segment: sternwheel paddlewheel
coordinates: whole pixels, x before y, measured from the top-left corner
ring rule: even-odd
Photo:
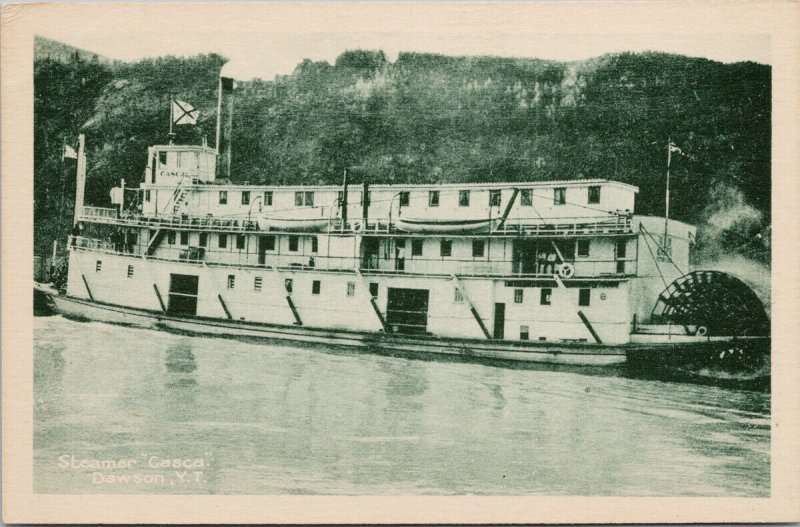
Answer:
[[[660,295],[652,313],[652,320],[662,322],[695,327],[696,334],[703,336],[768,336],[770,332],[769,318],[762,302],[756,294],[746,283],[732,275],[718,271],[694,271],[674,280]]]

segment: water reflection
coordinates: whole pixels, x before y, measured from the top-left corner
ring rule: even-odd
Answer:
[[[188,338],[179,340],[170,346],[166,351],[166,357],[165,364],[167,372],[166,377],[166,387],[171,388],[179,388],[197,386],[197,381],[194,373],[197,368],[197,364],[195,356],[192,351],[191,341]]]
[[[177,456],[209,456],[208,486],[179,488],[118,488],[116,492],[263,494],[311,493],[328,494],[525,494],[656,496],[693,495],[769,495],[770,395],[756,391],[658,381],[627,367],[593,368],[419,357],[391,357],[345,350],[305,349],[287,345],[185,336],[49,317],[37,320],[35,339],[35,483],[37,492],[98,492],[90,479],[78,481],[69,474],[52,470],[52,460],[65,451],[105,451],[110,456],[134,456],[146,450]]]

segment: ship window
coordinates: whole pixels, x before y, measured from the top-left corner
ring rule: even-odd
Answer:
[[[268,235],[263,238],[264,240],[264,249],[267,250],[275,250],[275,236],[273,235]]]
[[[151,200],[151,192],[150,190],[146,190],[145,193],[145,200],[146,202],[150,202]]]
[[[295,192],[295,206],[303,206],[304,201],[303,196],[303,192]]]
[[[128,265],[127,268],[127,276],[128,278],[132,278],[134,275],[134,266],[132,265]]]
[[[173,231],[169,232],[168,232],[167,236],[168,244],[170,245],[174,245],[176,240],[175,232]]]
[[[532,189],[522,189],[520,197],[522,206],[532,206]]]
[[[482,240],[473,240],[472,245],[472,253],[473,257],[483,257],[485,250],[485,242]]]
[[[530,336],[529,331],[529,326],[527,325],[521,325],[520,328],[520,340],[529,340]]]
[[[221,248],[226,248],[227,246],[227,234],[222,233],[218,235],[218,247]]]
[[[284,284],[285,288],[287,292],[287,293],[291,293],[293,289],[293,279],[289,278],[286,278]]]
[[[457,303],[462,303],[463,301],[463,296],[462,292],[460,288],[456,287],[455,289],[454,287],[454,302]]]
[[[562,187],[554,188],[554,205],[564,205],[566,202],[566,188]]]
[[[308,191],[306,192],[305,193],[305,206],[312,207],[314,206],[314,192]]]
[[[206,247],[208,242],[208,233],[204,232],[200,232],[199,235],[199,243],[198,243],[200,247]]]
[[[271,191],[265,191],[264,194],[263,198],[263,202],[265,206],[272,206],[273,204],[273,192]]]
[[[578,306],[589,306],[591,301],[591,289],[587,288],[583,288],[579,290],[579,299]]]
[[[188,245],[189,241],[189,233],[183,230],[180,234],[180,244],[186,246],[184,245]]]
[[[373,282],[369,284],[369,287],[370,295],[374,298],[378,297],[379,289],[379,284],[374,282]]]
[[[423,253],[423,239],[413,239],[411,242],[411,252],[412,256],[421,256]]]
[[[580,257],[588,257],[590,254],[590,240],[577,240],[577,255]]]
[[[159,164],[162,165],[166,165],[167,163],[167,152],[159,152]]]
[[[227,191],[220,191],[219,194],[219,204],[223,205],[227,204],[228,197],[227,195]]]
[[[249,205],[250,201],[250,191],[242,191],[241,196],[241,204],[244,205]]]
[[[588,186],[588,204],[600,204],[601,187],[599,186]]]
[[[291,235],[290,237],[289,235],[289,250],[293,252],[297,252],[298,251],[299,241],[299,237],[295,235]]]
[[[255,276],[254,279],[254,291],[261,291],[262,289],[262,282],[263,280],[261,276]]]
[[[490,190],[489,197],[489,207],[497,207],[501,206],[501,190]]]
[[[239,249],[244,249],[245,247],[245,235],[243,234],[237,234],[236,237],[236,248]]]
[[[312,283],[312,294],[315,295],[319,295],[321,290],[321,281],[315,279]]]
[[[452,252],[452,240],[441,240],[440,251],[440,255],[443,257],[447,257],[451,256]]]
[[[407,191],[401,191],[399,197],[399,206],[408,206],[410,202],[410,193]]]
[[[355,282],[347,282],[347,297],[354,297],[355,293],[355,289],[356,285]]]
[[[468,207],[470,203],[470,191],[468,190],[460,190],[459,193],[459,206],[466,207]]]
[[[311,237],[311,252],[313,253],[317,253],[318,251],[318,239],[316,236],[312,236],[314,237]]]
[[[234,289],[235,285],[235,275],[232,274],[227,276],[227,288],[230,289]]]
[[[96,272],[100,272],[102,269],[102,262],[101,260],[97,260],[96,263]]]
[[[540,294],[540,304],[543,305],[551,305],[551,301],[552,289],[550,288],[542,288]]]
[[[524,294],[524,290],[520,288],[514,290],[514,303],[519,304],[523,303]]]
[[[439,191],[429,191],[429,206],[432,207],[438,207],[439,205]]]

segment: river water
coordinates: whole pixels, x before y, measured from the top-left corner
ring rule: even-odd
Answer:
[[[55,316],[34,318],[34,491],[44,493],[379,494],[426,494],[684,496],[768,496],[770,491],[770,396],[768,392],[638,378],[621,367],[588,369],[539,366],[521,368],[446,360],[412,359],[370,354],[186,336],[92,322],[77,322]]]

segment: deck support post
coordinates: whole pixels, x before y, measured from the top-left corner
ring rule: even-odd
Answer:
[[[167,313],[167,310],[159,290],[156,284],[154,283],[153,282],[153,287],[158,301],[160,306],[163,313]]]
[[[601,339],[594,329],[592,325],[588,319],[582,311],[579,309],[577,313],[580,318],[595,340],[597,344],[603,344]]]
[[[380,324],[381,328],[384,332],[388,332],[388,328],[387,324],[383,315],[378,307],[374,297],[373,298],[369,291],[369,286],[365,278],[361,272],[360,269],[356,269],[355,272],[360,279],[362,283],[364,294],[368,296],[368,300]]]
[[[220,304],[228,319],[231,320],[233,318],[230,312],[227,307],[227,306],[222,297],[218,292],[217,296]]]
[[[515,187],[513,191],[512,195],[503,213],[497,227],[497,230],[501,230],[505,225],[507,219],[512,209],[518,194],[519,194],[519,188]]]
[[[466,290],[457,275],[453,274],[451,277],[468,307],[470,311],[480,328],[486,339],[491,340],[492,337],[479,314],[469,298]]]
[[[286,291],[285,299],[290,310],[295,320],[295,325],[302,326],[303,324],[302,320],[289,292]],[[271,270],[275,273],[279,280],[279,284],[282,279],[282,275],[275,265],[271,265]],[[285,287],[285,281],[284,283],[284,289]]]
[[[217,291],[217,296],[218,300],[227,318],[232,320],[233,317],[226,304],[221,294]],[[209,281],[214,289],[217,290],[216,284],[213,273],[209,267],[206,262],[202,262],[202,266],[206,272],[209,279]]]

